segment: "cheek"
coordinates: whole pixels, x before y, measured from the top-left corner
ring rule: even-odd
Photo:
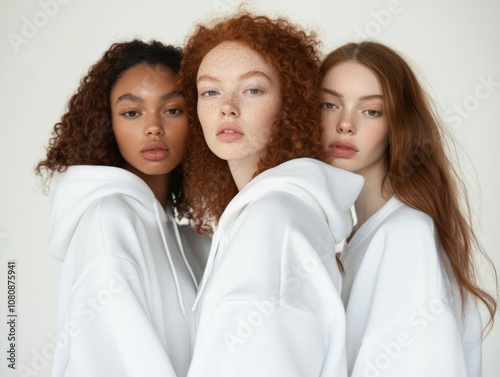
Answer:
[[[209,126],[210,122],[210,119],[214,116],[215,106],[213,102],[212,103],[208,103],[204,101],[198,101],[197,108],[197,112],[198,118],[202,127],[204,127]]]
[[[370,139],[371,139],[373,144],[372,145],[373,150],[381,154],[385,153],[386,150],[388,146],[387,133],[385,130],[377,130],[377,132],[373,132]]]
[[[276,121],[280,115],[281,109],[280,102],[271,102],[270,100],[268,104],[259,104],[249,111],[250,119],[253,119],[260,127],[266,137],[269,138],[272,131],[273,125]]]
[[[114,136],[118,145],[121,150],[123,146],[126,146],[131,143],[134,139],[134,135],[130,132],[126,132],[120,125],[114,122],[112,128]]]
[[[188,133],[189,127],[187,119],[185,121],[175,125],[170,133],[168,139],[169,144],[170,143],[171,147],[175,147],[177,149],[184,150],[186,144],[186,140]]]
[[[332,114],[325,113],[323,112],[321,116],[321,123],[320,123],[322,131],[322,138],[324,143],[331,141],[330,139],[336,134],[337,125],[337,121],[336,117]]]

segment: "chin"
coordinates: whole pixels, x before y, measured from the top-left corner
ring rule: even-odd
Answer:
[[[346,161],[342,159],[335,159],[335,158],[329,161],[330,165],[337,168],[351,172],[355,172],[356,168],[355,170],[352,164],[346,163]]]

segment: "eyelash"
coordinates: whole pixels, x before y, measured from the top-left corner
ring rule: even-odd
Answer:
[[[261,89],[255,88],[251,88],[246,90],[243,92],[252,95],[257,95],[263,93],[263,90]],[[211,97],[215,96],[219,94],[220,93],[214,90],[208,90],[206,91],[201,93],[201,96],[204,97]]]
[[[168,114],[169,115],[178,115],[182,113],[184,111],[180,109],[172,108],[174,109],[169,109],[164,112]],[[175,113],[172,113],[173,112]]]
[[[134,110],[129,110],[122,113],[120,114],[126,118],[135,118],[142,114],[138,111]],[[183,110],[175,108],[171,108],[173,109],[168,109],[164,111],[162,112],[170,116],[180,115],[179,114],[183,113]],[[133,113],[134,115],[130,114]]]
[[[338,106],[332,103],[330,103],[326,102],[328,103],[323,103],[321,104],[321,108],[329,110],[331,110],[335,108],[339,109],[338,108]]]
[[[254,95],[261,94],[262,92],[262,90],[257,88],[251,88],[247,90],[246,89],[245,93],[247,92],[252,95]],[[257,93],[251,93],[251,91],[257,91]]]
[[[130,111],[126,111],[121,114],[123,116],[126,118],[133,118],[137,117],[140,113],[138,111],[132,110],[128,110]],[[131,115],[130,113],[135,113],[135,115]]]
[[[373,117],[380,116],[381,114],[381,112],[380,111],[376,111],[376,110],[371,109],[369,110],[364,111],[368,116]],[[369,112],[373,112],[376,114],[371,115],[367,113]]]
[[[383,115],[382,114],[382,112],[376,110],[370,109],[369,110],[363,111],[363,113],[371,117],[375,117]],[[332,103],[327,102],[321,104],[321,108],[329,110],[338,109],[338,106]],[[370,115],[369,112],[374,112],[375,114]]]
[[[208,90],[206,91],[202,93],[201,92],[201,96],[206,97],[212,97],[218,94],[218,92],[214,90]]]

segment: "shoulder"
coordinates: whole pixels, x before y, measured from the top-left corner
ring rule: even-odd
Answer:
[[[409,207],[403,204],[393,211],[386,217],[380,221],[369,242],[367,253],[380,260],[380,263],[396,266],[402,270],[423,268],[440,265],[440,258],[438,237],[432,218],[423,212]]]
[[[406,265],[431,258],[436,261],[439,245],[436,231],[432,218],[423,212],[409,207],[401,202],[393,200],[389,204],[367,221],[354,236],[348,246],[350,250],[361,252],[366,249],[365,258],[380,262],[385,261],[397,261]]]
[[[125,270],[137,271],[137,261],[141,258],[143,241],[142,235],[146,234],[144,226],[125,196],[117,194],[112,194],[94,201],[81,218],[78,225],[65,261],[67,265],[75,265],[75,273],[80,272],[78,276],[85,276],[91,271],[107,271],[111,270],[118,271]]]
[[[154,215],[140,209],[134,201],[134,199],[121,194],[111,194],[94,201],[89,207],[82,217],[78,227],[80,231],[88,232],[89,230],[93,231],[92,239],[99,237],[105,240],[115,239],[117,236],[130,238],[135,236],[138,227],[144,227],[145,218],[148,216],[154,221]]]
[[[99,217],[102,220],[111,222],[116,221],[118,217],[123,218],[123,217],[127,218],[139,216],[139,213],[137,207],[134,203],[135,199],[119,193],[110,194],[96,200],[89,208],[87,212],[92,215]]]
[[[381,230],[395,234],[399,233],[402,235],[422,234],[422,232],[434,234],[434,223],[431,217],[422,211],[412,208],[402,203],[401,205],[387,216],[380,225]]]
[[[268,218],[272,219],[277,217],[288,218],[300,218],[299,214],[314,211],[312,205],[302,198],[286,191],[269,191],[249,203],[245,208],[245,213],[264,218]]]
[[[310,229],[311,226],[315,226],[323,231],[329,226],[323,213],[313,204],[294,194],[283,191],[271,191],[260,196],[246,205],[234,221],[235,228],[243,227],[250,230],[258,229],[261,233],[278,233],[293,229]]]

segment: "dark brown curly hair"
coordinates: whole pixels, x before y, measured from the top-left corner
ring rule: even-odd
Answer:
[[[238,191],[226,161],[217,157],[207,146],[197,114],[197,75],[201,62],[207,53],[222,42],[229,41],[239,42],[258,52],[275,68],[279,75],[282,98],[282,108],[272,126],[272,133],[264,155],[259,161],[255,176],[268,169],[295,158],[308,157],[326,160],[321,142],[320,113],[320,81],[319,66],[321,61],[318,48],[319,44],[315,33],[309,33],[283,18],[271,19],[265,16],[252,15],[248,13],[240,13],[231,17],[216,21],[211,25],[197,25],[195,31],[187,40],[184,50],[184,55],[179,76],[179,83],[185,96],[191,125],[188,138],[185,171],[186,200],[192,209],[192,217],[198,231],[204,233],[211,232],[228,204]]]
[[[113,44],[89,70],[87,74],[83,77],[75,94],[69,99],[67,111],[53,128],[52,136],[46,149],[47,153],[46,157],[35,166],[35,173],[50,179],[55,171],[63,173],[69,166],[78,165],[91,165],[123,167],[125,162],[120,152],[112,129],[110,99],[110,94],[114,86],[125,71],[141,63],[146,63],[150,65],[162,65],[176,73],[179,71],[182,57],[182,49],[174,46],[167,46],[157,41],[147,43],[137,40]],[[170,201],[181,217],[189,215],[184,204],[183,170],[181,165],[172,170],[169,197]]]

